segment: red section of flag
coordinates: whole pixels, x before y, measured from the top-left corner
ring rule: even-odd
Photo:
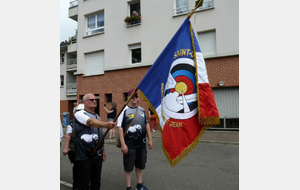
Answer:
[[[163,128],[162,135],[162,140],[163,146],[168,154],[170,159],[173,160],[179,156],[183,153],[185,154],[187,153],[183,151],[187,151],[189,152],[192,150],[188,149],[187,149],[194,141],[197,137],[203,126],[198,123],[198,119],[197,114],[196,115],[189,119],[184,120],[180,120],[171,118],[166,122]]]
[[[219,113],[215,102],[213,93],[210,85],[208,84],[210,83],[199,83],[198,85],[199,89],[199,93],[200,107],[201,118],[212,118],[219,117]]]

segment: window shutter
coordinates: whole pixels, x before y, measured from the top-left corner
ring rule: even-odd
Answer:
[[[104,52],[102,51],[100,52],[90,53],[85,55],[86,69],[85,75],[93,75],[104,74]]]
[[[203,55],[204,56],[211,55],[215,55],[216,53],[216,42],[215,31],[208,31],[210,32],[206,32],[200,33],[198,35],[198,41],[201,51]]]

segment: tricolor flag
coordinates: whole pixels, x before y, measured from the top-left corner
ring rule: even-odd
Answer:
[[[140,94],[149,107],[155,114],[159,124],[162,135],[162,145],[164,153],[172,167],[178,163],[195,148],[206,129],[214,125],[219,125],[219,115],[211,88],[209,84],[204,60],[189,19],[187,18],[160,55],[137,87],[140,91]]]

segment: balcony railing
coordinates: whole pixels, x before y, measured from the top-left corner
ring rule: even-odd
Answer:
[[[185,6],[184,6],[173,9],[173,15],[175,15],[187,13],[189,12],[189,5]]]
[[[74,59],[68,59],[67,64],[67,69],[72,69],[77,68],[77,58],[72,58]]]
[[[70,0],[70,6],[69,7],[79,6],[78,5],[78,0]]]
[[[60,46],[67,46],[69,44],[67,40],[60,42]]]
[[[69,44],[75,44],[77,42],[77,38],[75,37],[69,37]]]
[[[77,95],[77,83],[69,83],[68,85],[67,83],[66,90],[66,94],[69,95]]]
[[[184,14],[189,12],[190,7],[191,6],[187,5],[185,6],[184,6],[173,9],[173,15],[177,15]],[[215,7],[214,6],[214,0],[203,0],[203,5],[196,10],[203,10],[211,8]]]
[[[214,7],[214,0],[205,0],[207,1],[204,0],[203,5],[196,10],[201,10],[210,8]]]

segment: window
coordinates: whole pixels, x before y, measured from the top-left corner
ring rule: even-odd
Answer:
[[[140,7],[140,1],[137,1],[137,2],[129,4],[130,8],[130,16],[133,12],[134,11],[135,11],[139,14],[141,14]]]
[[[139,44],[135,45],[131,45],[129,46],[130,52],[130,63],[132,64],[141,63],[141,45]]]
[[[234,130],[238,130],[239,128],[239,118],[220,118],[220,124],[218,125],[213,126],[211,129],[220,129],[224,130],[225,129]]]
[[[203,0],[203,5],[200,7],[196,9],[198,10],[202,10],[214,7],[214,0]]]
[[[64,76],[62,74],[60,77],[60,87],[63,87],[64,85]]]
[[[101,13],[87,17],[87,27],[86,34],[87,36],[90,35],[98,33],[100,33],[104,32],[104,13]]]
[[[198,41],[201,51],[203,55],[203,56],[214,55],[216,54],[216,36],[215,31],[210,31],[206,32],[198,33]]]
[[[128,2],[128,15],[124,21],[127,23],[127,26],[134,25],[140,25],[141,21],[141,14],[140,1],[138,0],[134,0],[136,1],[132,1]]]
[[[128,93],[123,93],[124,99],[124,101],[125,103],[128,99]]]
[[[238,129],[239,127],[239,118],[228,118],[230,119],[226,119],[226,128],[234,128]]]
[[[100,102],[99,99],[99,94],[94,94],[96,99],[97,99],[96,103],[97,102],[96,110],[95,108],[95,113],[99,115],[99,109],[100,111],[99,102]],[[97,108],[98,108],[98,109],[97,110]]]
[[[104,51],[98,51],[100,52],[96,52],[85,54],[85,61],[86,65],[85,66],[85,75],[87,76],[91,75],[95,75],[104,74]]]
[[[175,1],[174,5],[175,3],[174,10],[174,15],[186,13],[190,12],[189,11],[189,0],[173,0]]]
[[[61,63],[64,63],[64,53],[62,53],[61,56]]]
[[[106,101],[107,103],[112,102],[112,94],[105,94],[106,98]]]
[[[213,126],[211,129],[224,129],[224,118],[220,118],[220,124],[218,125]]]

